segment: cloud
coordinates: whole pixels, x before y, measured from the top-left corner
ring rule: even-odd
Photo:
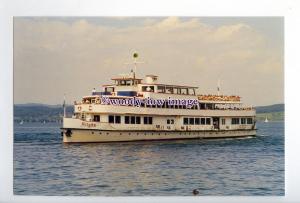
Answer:
[[[36,18],[38,19],[15,18],[14,25],[15,102],[20,103],[31,102],[58,103],[66,91],[69,95],[71,100],[80,99],[81,96],[89,94],[89,90],[102,84],[110,83],[109,78],[117,74],[127,72],[131,69],[123,64],[129,60],[133,50],[138,50],[142,60],[148,62],[138,67],[138,73],[143,75],[149,73],[161,75],[161,82],[190,84],[200,86],[201,91],[215,91],[216,81],[221,77],[225,93],[239,93],[246,96],[251,91],[249,102],[264,104],[272,99],[261,98],[260,89],[272,75],[272,81],[268,81],[268,88],[272,88],[272,84],[278,88],[273,97],[275,102],[283,101],[283,67],[282,50],[275,49],[268,42],[268,37],[259,32],[249,25],[244,23],[215,26],[203,23],[199,18],[186,18],[170,17],[168,18],[143,18],[143,24],[128,24],[128,26],[109,26],[92,23],[85,19],[79,19],[69,23],[55,19]],[[257,81],[254,85],[251,81]]]

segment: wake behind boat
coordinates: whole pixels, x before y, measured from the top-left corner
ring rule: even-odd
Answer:
[[[94,89],[91,95],[84,96],[81,101],[74,103],[74,114],[71,118],[67,118],[64,114],[62,132],[63,142],[110,142],[127,141],[150,140],[189,139],[214,138],[239,137],[256,136],[256,130],[255,120],[256,112],[254,108],[243,106],[240,97],[235,95],[227,96],[219,94],[219,87],[216,95],[209,95],[197,94],[197,87],[191,86],[167,84],[159,82],[157,75],[148,75],[143,79],[136,77],[135,71],[131,71],[128,75],[123,75],[118,77],[112,78],[113,84],[107,85],[103,85],[103,89],[100,93]],[[134,53],[134,64],[136,69],[138,54]]]

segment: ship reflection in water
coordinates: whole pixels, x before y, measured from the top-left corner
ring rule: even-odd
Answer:
[[[107,196],[139,196],[146,195],[191,196],[196,188],[199,196],[206,195],[284,195],[284,122],[269,122],[268,124],[258,123],[258,136],[253,138],[204,140],[186,140],[165,142],[163,141],[143,142],[104,143],[76,144],[62,144],[59,129],[56,124],[33,124],[15,125],[14,162],[14,194],[19,195],[84,195]]]

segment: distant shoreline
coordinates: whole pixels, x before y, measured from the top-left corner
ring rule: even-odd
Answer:
[[[14,107],[14,122],[22,122],[20,121],[27,122],[46,122],[61,123],[63,115],[63,110],[62,105],[56,105],[34,104],[15,104]],[[257,112],[257,121],[263,121],[267,117],[269,121],[284,121],[284,104],[275,104],[273,105],[265,106],[261,106],[255,107]],[[67,105],[66,108],[67,116],[71,116],[74,110],[73,105]]]

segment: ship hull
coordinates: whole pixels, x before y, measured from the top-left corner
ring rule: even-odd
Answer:
[[[256,136],[256,129],[246,130],[222,130],[200,131],[109,131],[105,130],[83,129],[62,129],[63,143],[77,143],[100,142],[119,142],[140,141],[163,140],[168,140],[191,139],[203,139],[226,138],[232,138],[243,137]]]

